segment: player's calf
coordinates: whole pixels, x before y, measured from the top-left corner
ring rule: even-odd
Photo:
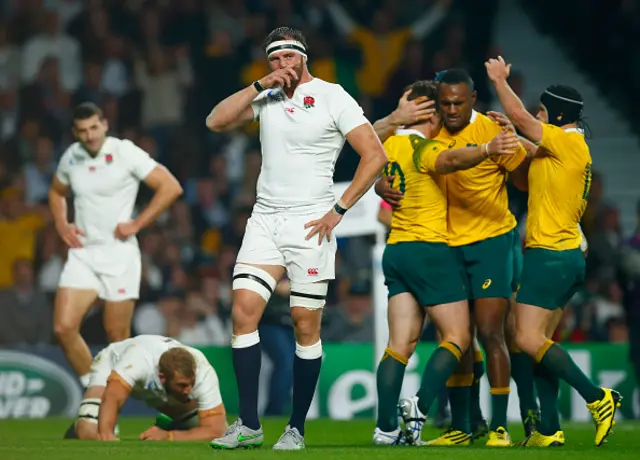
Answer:
[[[324,281],[313,283],[299,283],[291,280],[291,315],[293,320],[296,339],[296,349],[293,370],[293,397],[292,412],[288,427],[285,434],[288,441],[279,444],[281,448],[291,445],[304,446],[304,442],[293,442],[297,437],[293,435],[304,436],[306,419],[315,391],[320,374],[322,359],[322,345],[320,337],[322,310],[326,302],[328,283]]]

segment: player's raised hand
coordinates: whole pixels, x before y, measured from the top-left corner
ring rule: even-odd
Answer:
[[[392,186],[395,176],[391,175],[387,176],[382,176],[376,183],[374,189],[377,195],[390,205],[395,208],[399,206],[403,197],[403,193],[398,190],[393,189]]]
[[[135,221],[129,221],[127,222],[119,223],[116,228],[114,234],[116,238],[124,241],[131,236],[137,234],[140,229],[138,225]]]
[[[394,120],[397,125],[409,125],[420,121],[424,121],[431,117],[435,112],[435,101],[431,100],[424,96],[422,96],[412,100],[408,100],[408,97],[412,90],[407,90],[400,99],[397,107],[393,114]]]
[[[510,74],[511,64],[507,64],[501,56],[496,59],[489,59],[485,64],[486,69],[487,73],[489,79],[494,82],[506,80]]]
[[[139,437],[140,440],[151,441],[165,441],[169,439],[169,435],[168,431],[166,431],[156,426],[153,426],[141,434]]]
[[[504,130],[494,137],[488,144],[488,151],[489,155],[507,155],[516,153],[519,143],[519,137],[512,131]]]
[[[272,88],[279,87],[281,88],[290,87],[295,80],[299,79],[295,71],[292,67],[286,67],[284,68],[278,69],[272,72],[266,76],[259,80],[260,85],[265,88]]]
[[[84,232],[78,228],[75,224],[69,223],[60,227],[56,226],[58,233],[61,238],[69,248],[81,248],[82,244],[79,237],[81,236],[85,236]]]
[[[507,130],[515,132],[515,128],[510,119],[504,114],[499,112],[490,111],[485,114],[490,118],[490,119],[498,124]]]
[[[342,219],[342,215],[337,213],[334,208],[324,215],[321,219],[308,222],[304,228],[307,229],[311,228],[311,230],[308,234],[305,239],[308,240],[312,238],[316,235],[318,235],[318,245],[321,246],[324,237],[329,242],[331,238],[331,234],[334,229]]]

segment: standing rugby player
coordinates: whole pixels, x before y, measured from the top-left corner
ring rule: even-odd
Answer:
[[[336,240],[331,233],[343,216],[368,190],[387,161],[383,147],[369,122],[356,102],[342,87],[310,76],[307,66],[307,45],[304,37],[298,30],[282,27],[271,32],[265,40],[265,52],[273,72],[219,103],[207,118],[208,129],[224,132],[259,119],[262,150],[262,165],[257,187],[257,198],[236,263],[233,280],[234,296],[232,314],[233,327],[232,350],[240,402],[240,417],[221,438],[212,440],[211,447],[229,449],[261,446],[264,438],[257,410],[258,388],[261,358],[258,322],[277,283],[286,272],[291,284],[290,304],[296,339],[292,415],[283,434],[274,446],[275,450],[298,450],[304,448],[304,425],[319,377],[322,355],[320,328],[329,280],[334,279]],[[334,165],[346,139],[360,156],[361,160],[351,184],[336,203],[332,189]]]
[[[507,116],[524,137],[538,145],[529,170],[529,194],[524,261],[521,285],[517,295],[515,311],[516,327],[516,346],[536,360],[536,385],[540,398],[542,418],[539,430],[530,436],[524,445],[537,446],[563,445],[565,440],[557,415],[557,391],[559,379],[564,380],[584,398],[596,425],[595,446],[603,445],[613,426],[616,410],[621,404],[621,395],[616,391],[598,386],[586,376],[564,349],[549,338],[562,314],[558,312],[584,283],[585,263],[582,247],[583,238],[578,225],[586,207],[592,179],[592,159],[580,125],[584,103],[577,89],[562,85],[552,85],[545,90],[540,99],[540,108],[537,118],[528,113],[507,82],[511,68],[499,57],[486,63],[488,77],[493,83],[502,106]]]
[[[508,299],[512,294],[513,268],[513,255],[516,221],[509,209],[506,187],[506,174],[515,172],[527,155],[521,146],[514,155],[497,156],[470,169],[455,172],[446,177],[447,187],[449,245],[455,247],[466,274],[469,299],[473,301],[473,318],[479,338],[487,354],[488,374],[491,389],[492,417],[487,445],[494,447],[507,447],[512,444],[507,429],[507,410],[510,388],[510,371],[508,351],[506,347],[504,329]],[[482,145],[490,141],[504,128],[473,109],[476,98],[473,81],[465,70],[453,69],[439,73],[438,106],[442,113],[444,125],[435,139],[453,148]],[[471,445],[472,432],[482,431],[481,419],[472,425],[469,419],[471,391],[474,382],[479,383],[482,353],[475,353],[474,359],[464,359],[454,377],[447,382],[452,412],[452,429],[428,444],[438,446]],[[390,136],[398,126],[400,118],[390,116],[376,122],[376,130],[383,140]],[[393,205],[398,199],[398,193],[388,186],[388,182],[383,180],[376,187],[376,191]]]
[[[93,356],[80,333],[81,322],[96,298],[105,300],[104,324],[110,343],[128,339],[135,301],[138,297],[141,277],[141,255],[135,234],[153,222],[182,194],[182,188],[173,175],[163,166],[157,163],[144,151],[129,141],[107,136],[108,125],[100,108],[92,103],[83,103],[76,108],[73,115],[73,133],[78,141],[69,147],[62,156],[49,191],[49,202],[57,231],[69,248],[68,257],[61,275],[54,310],[54,331],[69,362],[86,388]],[[143,181],[156,192],[147,207],[134,219],[133,213],[139,185]],[[74,223],[69,223],[66,202],[69,191],[74,195]]]

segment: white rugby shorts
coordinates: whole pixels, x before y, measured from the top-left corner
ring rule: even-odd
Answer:
[[[115,351],[110,344],[96,355],[92,363],[90,370],[90,375],[88,388],[100,386],[106,387],[108,379],[115,365],[117,357]]]
[[[115,243],[107,245],[91,247],[73,248],[68,251],[68,257],[60,277],[58,287],[96,291],[100,299],[114,302],[139,299],[142,266],[139,246],[128,243]]]
[[[335,278],[335,257],[337,246],[336,238],[333,234],[329,242],[324,238],[322,243],[318,246],[318,234],[308,240],[304,239],[311,230],[303,227],[309,222],[320,218],[325,214],[298,215],[253,213],[247,223],[246,230],[240,250],[237,257],[237,263],[243,263],[255,265],[277,265],[286,267],[288,278],[292,281],[302,283],[309,283],[326,280],[331,280]]]

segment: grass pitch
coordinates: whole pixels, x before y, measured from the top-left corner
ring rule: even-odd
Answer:
[[[567,445],[561,448],[488,448],[484,446],[485,438],[470,447],[442,448],[420,447],[376,447],[371,445],[374,422],[370,420],[345,421],[315,420],[307,423],[306,438],[307,450],[302,452],[277,452],[271,450],[287,422],[283,419],[263,419],[266,438],[265,446],[258,450],[236,451],[220,451],[211,449],[206,443],[145,442],[137,440],[138,435],[153,423],[150,418],[125,418],[120,420],[121,442],[103,443],[62,439],[63,434],[72,421],[64,419],[25,420],[10,420],[0,421],[0,460],[107,460],[110,456],[115,459],[150,460],[171,460],[206,459],[212,457],[269,459],[295,456],[311,460],[361,460],[418,458],[424,456],[429,456],[438,460],[457,460],[461,458],[472,460],[512,460],[516,455],[518,459],[609,460],[640,459],[640,423],[628,421],[620,422],[603,447],[594,447],[594,427],[590,424],[564,424]],[[519,423],[512,423],[510,431],[514,441],[522,440],[522,429]],[[423,434],[423,439],[430,439],[438,435],[439,431],[430,427]]]

